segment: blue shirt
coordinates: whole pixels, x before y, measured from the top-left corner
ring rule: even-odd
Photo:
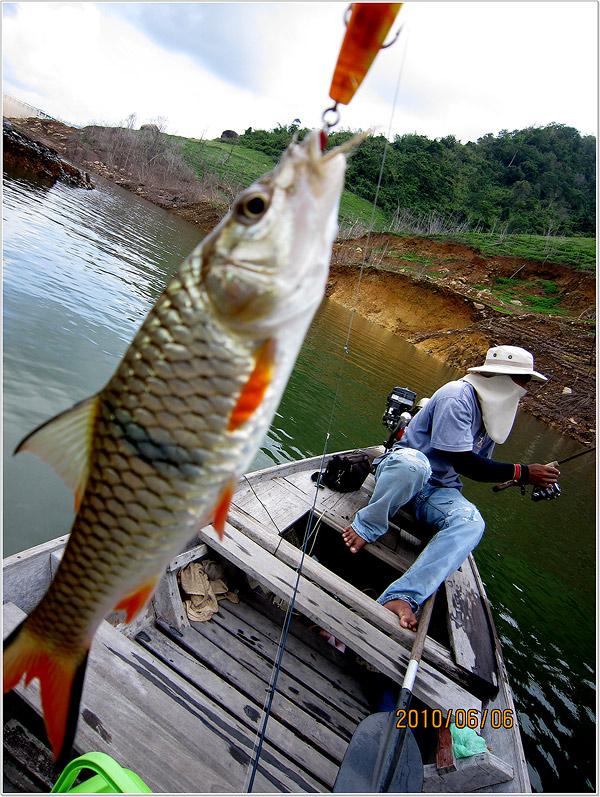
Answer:
[[[426,405],[411,420],[401,439],[394,447],[401,446],[417,449],[426,455],[431,464],[432,474],[429,483],[435,486],[462,489],[462,483],[458,474],[443,452],[462,452],[471,451],[490,459],[495,444],[488,435],[485,429],[480,408],[474,387],[466,381],[451,381],[437,390]]]

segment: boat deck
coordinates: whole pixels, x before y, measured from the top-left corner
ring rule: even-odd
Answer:
[[[348,580],[292,544],[295,534],[302,535],[312,504],[322,525],[319,536],[334,545],[334,560],[342,555],[356,561],[341,542],[339,533],[368,498],[373,477],[356,493],[342,494],[326,489],[316,494],[310,476],[320,462],[305,461],[262,471],[239,483],[221,541],[210,526],[199,530],[196,542],[172,561],[146,614],[128,626],[116,626],[118,616],[103,623],[92,643],[75,745],[76,751],[102,750],[136,773],[156,792],[177,793],[246,792],[285,617],[283,608],[295,593],[294,611],[253,788],[256,792],[330,792],[349,742],[359,722],[375,710],[384,688],[398,689],[405,672],[414,635],[399,626],[395,617]],[[446,583],[437,605],[445,633],[428,636],[414,689],[414,706],[449,716],[457,711],[517,716],[478,570],[471,557]],[[426,757],[424,791],[530,791],[517,725],[513,729],[487,726],[483,734],[493,751],[440,768],[433,745]],[[47,791],[56,778],[40,720],[38,680],[9,694],[5,716],[5,777],[13,772],[20,791]],[[52,578],[66,538],[61,538],[4,561],[4,636],[37,604]],[[227,567],[229,589],[239,589],[240,603],[224,600],[208,622],[193,622],[186,615],[177,576],[182,566],[209,556]],[[415,535],[393,528],[378,543],[365,547],[364,563],[406,569],[422,545]],[[347,646],[344,655],[318,635],[321,628]]]
[[[237,604],[227,600],[220,603],[219,611],[209,622],[193,623],[180,631],[160,621],[141,630],[130,640],[105,621],[93,642],[75,748],[80,752],[101,749],[140,775],[154,792],[244,792],[251,770],[279,640],[284,612],[257,594]],[[346,747],[359,721],[371,712],[359,679],[343,655],[297,619],[292,619],[254,786],[257,792],[330,792]],[[36,762],[40,790],[53,784],[51,760],[43,742],[32,739],[32,758],[45,758]],[[10,755],[11,737],[21,756],[24,730],[14,717],[5,718],[5,751]],[[13,603],[4,606],[5,634],[24,615]],[[35,685],[26,690],[28,705],[38,709],[39,691]]]

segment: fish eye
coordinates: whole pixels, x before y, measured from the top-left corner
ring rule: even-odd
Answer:
[[[269,199],[264,193],[254,192],[243,197],[238,203],[235,209],[235,213],[237,220],[247,224],[255,222],[263,216],[269,206]]]

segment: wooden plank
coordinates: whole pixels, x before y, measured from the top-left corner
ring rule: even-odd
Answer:
[[[318,694],[312,690],[312,683],[307,683],[296,677],[290,664],[290,657],[284,653],[284,662],[278,676],[277,690],[309,714],[324,721],[332,730],[346,740],[350,739],[358,722],[364,717],[360,714],[358,719],[352,719],[330,702],[326,701],[322,694]],[[251,674],[264,681],[263,694],[270,683],[273,673],[273,662],[267,660],[255,651],[250,650],[246,644],[212,620],[204,623],[191,623],[192,627],[198,634],[218,647],[232,659],[238,662]]]
[[[296,512],[288,513],[286,524],[280,522],[277,527],[282,530],[311,509],[314,501],[315,516],[319,517],[323,514],[325,522],[340,532],[351,523],[359,509],[368,503],[372,491],[363,488],[356,492],[343,494],[324,487],[314,499],[314,484],[310,480],[306,471],[294,474],[293,480],[283,477],[273,478],[273,483],[288,491],[281,496],[272,493],[264,498],[269,503],[269,511],[273,514],[278,506],[290,507],[290,498],[295,501]],[[389,531],[376,542],[368,544],[363,550],[403,572],[413,563],[418,553],[414,545],[398,535],[397,531]],[[234,500],[233,507],[244,511],[259,520],[266,512],[250,512],[250,507]],[[274,524],[268,524],[268,528],[272,529]],[[306,481],[306,487],[299,486]]]
[[[315,483],[311,481],[309,471],[301,471],[290,477],[278,476],[272,480],[285,490],[286,500],[294,499],[309,508],[314,504],[316,512],[326,511],[333,515],[338,514],[343,517],[341,513],[337,512],[338,506],[347,508],[352,500],[352,506],[357,508],[354,512],[346,509],[353,517],[358,508],[365,505],[369,501],[370,494],[363,487],[358,491],[346,494],[338,492],[324,486],[317,491]]]
[[[501,784],[505,784],[513,779],[513,768],[496,756],[490,753],[483,753],[471,757],[456,760],[456,768],[449,771],[438,770],[436,764],[428,764],[423,767],[424,773],[423,793],[453,793],[466,794],[473,791],[488,790],[488,787]],[[505,787],[501,791],[506,791]]]
[[[307,647],[312,649],[321,657],[332,663],[338,672],[342,673],[352,680],[361,675],[354,657],[342,652],[321,637],[299,619],[293,616],[289,628],[290,635],[299,640]],[[250,590],[244,594],[244,601],[252,607],[258,609],[263,615],[272,619],[278,627],[282,627],[285,611],[266,597],[261,587],[260,593],[255,590]],[[315,629],[320,628],[316,623],[312,625]]]
[[[313,505],[316,486],[310,479],[312,473],[326,466],[330,459],[337,453],[344,454],[357,449],[351,449],[346,452],[335,452],[324,457],[319,456],[269,467],[246,475],[240,482],[233,498],[233,505],[257,518],[267,528],[278,533],[290,525],[309,508]],[[324,488],[317,500],[318,506],[334,506],[341,500],[345,500],[343,494]],[[373,458],[384,450],[380,447],[367,447],[360,450]],[[269,508],[266,512],[265,505]]]
[[[154,792],[237,792],[242,790],[252,755],[254,736],[247,728],[134,641],[128,639],[104,621],[92,643],[75,746],[78,751],[99,750],[105,752],[139,775]],[[293,762],[286,761],[268,746],[257,771],[256,790],[269,792],[318,790],[318,783],[301,772]],[[40,714],[39,687],[37,679],[28,687],[17,686],[17,693]],[[14,604],[4,604],[5,635],[25,616]]]
[[[198,661],[157,628],[149,627],[138,634],[136,640],[203,692],[219,703],[256,733],[261,731],[263,724],[263,704],[248,699],[240,692]],[[267,725],[265,737],[269,743],[295,761],[305,771],[310,773],[327,787],[332,788],[339,767],[308,741],[302,739],[291,729],[282,724],[276,717],[271,716]]]
[[[32,549],[11,555],[3,560],[3,594],[5,602],[12,602],[19,606],[25,613],[30,613],[37,604],[49,586],[52,576],[50,558],[52,553],[63,549],[68,539],[68,534],[42,544]]]
[[[354,519],[356,513],[366,505],[371,498],[375,485],[375,475],[369,474],[359,490],[349,493],[339,493],[324,486],[317,499],[317,505],[319,512],[324,510],[330,514],[342,528],[350,524]],[[417,548],[422,547],[423,538],[429,536],[417,522],[414,517],[401,508],[390,521],[389,528],[393,533],[384,535],[378,541],[387,547],[395,547],[399,535],[403,542]],[[286,483],[305,494],[311,505],[314,497],[314,484],[308,478],[309,471],[306,469],[302,471],[297,471],[287,477],[281,476],[276,480]]]
[[[200,530],[199,535],[204,542],[282,598],[289,601],[297,582],[296,607],[306,615],[346,644],[380,671],[398,683],[402,683],[409,657],[409,652],[355,613],[301,576],[298,580],[295,572],[227,523],[223,541],[215,539],[210,526]],[[481,710],[481,701],[433,669],[427,662],[423,661],[414,691],[415,695],[430,707],[439,709],[444,716],[458,708]]]
[[[267,481],[273,478],[273,476],[289,476],[297,472],[304,471],[310,473],[324,468],[332,457],[337,454],[342,455],[356,451],[358,449],[353,448],[343,451],[328,453],[324,458],[320,455],[314,457],[301,460],[293,460],[288,462],[275,465],[256,471],[247,474],[243,479],[249,481],[255,486],[262,481]],[[373,458],[383,453],[383,446],[362,447],[360,451]]]
[[[5,722],[3,729],[3,746],[4,750],[3,765],[3,776],[15,785],[28,786],[33,787],[35,783],[39,788],[29,788],[28,791],[40,791],[39,785],[46,791],[50,792],[56,780],[56,774],[54,770],[54,763],[50,751],[14,717]],[[27,773],[26,777],[28,782],[23,782],[23,773]],[[10,763],[11,757],[15,763],[11,769]]]
[[[448,607],[448,628],[452,650],[457,664],[471,672],[491,687],[494,692],[498,687],[498,680],[492,636],[478,587],[468,558],[459,569],[446,579],[445,585]]]
[[[438,731],[438,741],[436,762],[436,766],[439,774],[457,770],[454,756],[452,735],[450,729],[443,726]]]
[[[389,531],[380,537],[376,543],[369,544],[364,550],[405,571],[414,561],[422,545],[422,541],[427,535],[412,516],[401,509],[389,524]],[[371,498],[375,484],[375,477],[370,473],[359,490],[349,493],[340,493],[325,487],[318,493],[314,509],[319,513],[324,512],[340,532],[353,521],[357,512],[365,506]],[[273,480],[288,485],[290,489],[305,495],[308,503],[312,506],[314,498],[314,484],[310,480],[308,470],[296,472],[288,477],[279,477]],[[389,556],[389,549],[398,553],[400,558],[396,560]]]
[[[304,658],[305,648],[301,649],[290,639],[290,645],[286,644],[281,664],[281,672],[285,673],[311,690],[319,699],[346,716],[356,725],[369,713],[366,706],[359,703],[351,692],[343,691],[336,682],[336,673],[330,680],[323,671],[324,668],[311,667]],[[261,629],[257,628],[258,622],[249,625],[251,618],[242,618],[235,613],[227,610],[226,603],[235,608],[229,601],[224,601],[219,612],[212,617],[210,622],[219,625],[251,649],[261,654],[271,666],[277,660],[279,637],[273,640]],[[209,624],[201,623],[200,627],[209,627]]]
[[[342,501],[345,494],[335,491],[324,485],[318,488],[311,478],[311,472],[307,470],[301,470],[289,476],[278,476],[273,479],[285,492],[287,499],[295,497],[297,502],[301,500],[305,506],[314,506],[318,512],[325,510],[333,512],[338,502]]]
[[[200,544],[180,554],[171,561],[167,569],[169,571],[176,571],[192,562],[202,558],[207,555],[208,549],[206,545]]]
[[[263,705],[267,694],[264,681],[249,671],[241,664],[190,627],[178,631],[168,626],[157,623],[160,629],[201,662],[254,702]],[[322,720],[305,711],[278,691],[275,695],[272,705],[272,716],[276,718],[283,724],[295,730],[299,737],[309,741],[320,750],[329,755],[337,762],[341,762],[349,742],[336,733]]]
[[[400,626],[396,616],[340,577],[310,557],[304,557],[302,568],[302,576],[327,592],[354,612],[400,644],[408,651],[412,648],[414,634]],[[250,517],[233,507],[229,515],[229,522],[246,536],[286,564],[297,569],[302,557],[302,552],[282,538],[274,538],[271,533]],[[453,680],[469,689],[473,680],[471,674],[455,664],[449,650],[428,636],[425,642],[423,658]]]
[[[262,481],[252,487],[243,485],[236,491],[232,503],[255,516],[268,528],[279,533],[311,506],[305,495],[292,495],[278,479]]]
[[[321,642],[321,650],[317,652],[316,646],[310,646],[293,634],[290,622],[290,631],[286,643],[286,651],[310,666],[317,673],[325,677],[334,688],[343,690],[352,698],[352,702],[364,710],[368,708],[368,704],[362,693],[361,685],[355,677],[348,675],[347,670],[343,670],[323,653],[336,650],[316,634],[307,631],[317,642]],[[278,644],[286,614],[280,610],[279,625],[263,612],[259,612],[244,601],[236,604],[224,600],[222,608],[244,621],[260,632],[273,643]]]
[[[394,527],[402,530],[418,544],[422,539],[425,536],[422,525],[418,523],[415,517],[403,508],[400,508],[392,517],[390,520],[390,527]]]
[[[181,553],[171,561],[167,568],[165,575],[161,580],[152,599],[152,605],[155,615],[168,624],[178,629],[189,627],[189,622],[178,584],[177,574],[180,569],[190,563],[207,555],[208,549],[204,543],[193,547],[187,551]]]
[[[152,599],[152,606],[156,617],[178,629],[189,627],[189,622],[185,608],[182,600],[177,581],[177,574],[173,569],[168,569],[163,578],[162,578]]]
[[[375,543],[367,543],[363,548],[361,553],[366,553],[374,556],[389,565],[396,568],[400,573],[405,572],[414,562],[416,558],[417,552],[405,545],[393,535],[393,533],[388,532]],[[347,525],[337,516],[327,511],[324,516],[324,521],[341,534]],[[393,551],[390,547],[390,536],[397,543]]]

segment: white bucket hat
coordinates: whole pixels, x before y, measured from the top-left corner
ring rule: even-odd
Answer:
[[[469,372],[494,375],[503,374],[518,376],[530,376],[533,381],[547,382],[547,377],[534,370],[534,359],[531,353],[519,347],[505,345],[494,347],[489,349],[486,356],[485,364],[481,366],[468,368]]]

